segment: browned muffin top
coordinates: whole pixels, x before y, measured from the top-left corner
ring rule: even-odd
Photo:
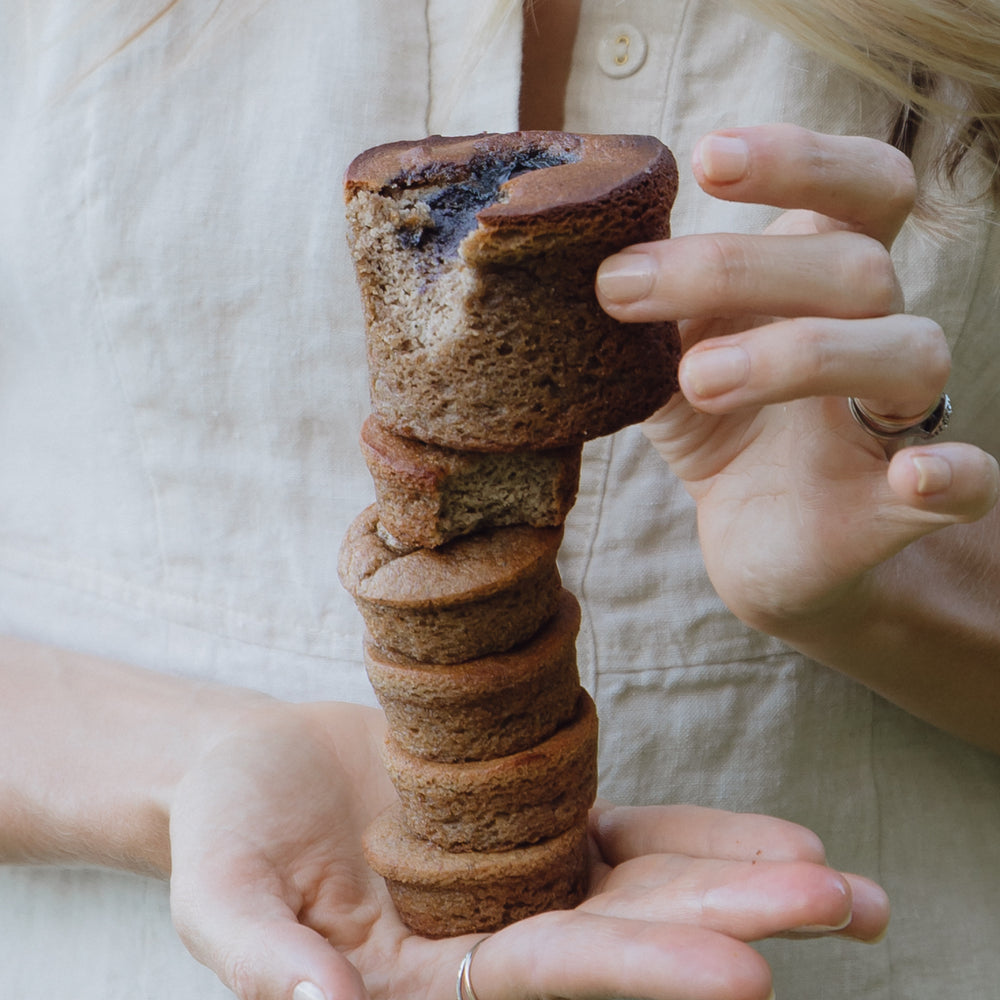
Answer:
[[[431,209],[434,226],[413,238],[437,240],[453,250],[476,228],[480,234],[462,248],[466,257],[475,255],[477,242],[486,242],[495,253],[497,235],[504,231],[513,236],[526,228],[564,226],[571,231],[601,213],[608,202],[628,201],[630,189],[647,190],[652,180],[668,206],[673,201],[677,183],[677,167],[671,151],[654,137],[630,135],[591,135],[549,131],[527,131],[505,134],[485,133],[473,136],[445,137],[437,135],[414,141],[393,142],[364,151],[349,165],[345,177],[345,197],[349,201],[360,189],[394,197],[418,190]]]
[[[483,600],[538,572],[539,565],[554,562],[562,537],[562,527],[544,528],[517,526],[494,529],[456,539],[435,550],[421,549],[401,554],[386,546],[377,535],[377,511],[373,504],[352,523],[343,542],[338,566],[341,582],[353,596],[389,607],[432,608],[439,605]]]

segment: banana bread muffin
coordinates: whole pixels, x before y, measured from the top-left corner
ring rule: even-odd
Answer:
[[[561,587],[556,561],[563,528],[504,527],[457,538],[437,549],[421,549],[402,554],[390,549],[377,535],[377,509],[373,504],[354,520],[343,540],[338,566],[341,582],[353,597],[375,644],[430,663],[455,663],[507,650],[533,636],[555,613]]]
[[[384,878],[391,897],[402,920],[414,933],[433,938],[476,932],[492,932],[518,920],[549,910],[573,908],[585,898],[588,882],[588,830],[586,820],[553,839],[508,851],[477,853],[450,853],[408,831],[396,806],[377,817],[364,833],[364,851],[370,867]]]
[[[409,830],[449,851],[502,851],[553,837],[584,821],[597,793],[597,715],[592,699],[581,689],[575,718],[545,741],[513,755],[487,760],[455,763],[429,762],[406,752],[389,733],[383,752],[384,763],[402,804],[403,821]]]
[[[420,547],[436,547],[457,536],[492,527],[523,524],[539,527],[561,525],[576,499],[579,480],[582,445],[549,450],[490,453],[446,449],[394,434],[370,416],[361,429],[361,448],[375,486],[379,534],[388,545],[400,551]]]
[[[345,179],[349,239],[365,311],[372,410],[381,422],[397,434],[460,450],[511,451],[577,444],[647,418],[674,393],[680,344],[673,323],[621,324],[604,313],[596,299],[594,280],[600,261],[627,245],[666,238],[678,179],[673,155],[657,139],[646,136],[593,136],[556,132],[522,132],[396,142],[366,151],[350,164]]]
[[[580,624],[580,609],[576,598],[564,588],[560,595],[555,616],[536,635],[509,651],[456,664],[425,663],[382,649],[368,638],[363,647],[369,680],[386,715],[393,738],[405,752],[430,760],[444,761],[479,760],[517,753],[544,740],[572,718],[577,704],[579,685],[575,643]]]

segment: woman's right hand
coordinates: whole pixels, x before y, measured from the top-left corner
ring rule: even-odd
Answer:
[[[379,756],[386,726],[382,713],[349,704],[289,704],[245,690],[200,684],[56,648],[0,637],[0,727],[7,751],[0,755],[0,863],[84,863],[170,878],[172,913],[187,947],[243,1000],[395,1000],[449,997],[463,956],[481,934],[435,941],[414,936],[401,924],[383,882],[365,863],[360,839],[369,822],[396,798]],[[615,808],[602,803],[592,812],[591,892],[578,910],[542,914],[499,931],[477,952],[473,978],[481,1000],[521,1000],[546,994],[574,998],[630,994],[656,1000],[764,1000],[771,986],[765,961],[744,941],[818,926],[867,941],[878,937],[889,919],[885,894],[870,881],[830,870],[814,834],[780,820],[687,807]]]

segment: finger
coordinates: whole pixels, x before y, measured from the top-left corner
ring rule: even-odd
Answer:
[[[889,247],[913,207],[918,190],[911,160],[890,145],[864,137],[823,135],[796,126],[781,124],[715,131],[704,137],[693,151],[692,168],[696,180],[707,193],[724,200],[760,204],[789,209],[805,209],[834,220],[855,231],[864,233]]]
[[[193,897],[181,886],[172,886],[172,913],[177,931],[193,956],[214,971],[221,981],[242,1000],[367,1000],[368,995],[358,972],[319,934],[298,922],[295,914],[279,899],[257,889]]]
[[[584,905],[612,907],[606,912],[665,920],[687,920],[749,941],[794,929],[819,934],[839,931],[844,936],[870,942],[883,934],[889,917],[888,897],[879,885],[863,877],[838,873],[824,866],[824,848],[818,837],[805,827],[769,816],[733,813],[693,806],[617,807],[601,801],[592,813],[591,828],[608,863],[620,866],[603,879],[599,895]],[[640,912],[635,886],[649,887],[647,912]],[[750,862],[742,865],[721,863],[721,859]]]
[[[820,396],[855,396],[864,400],[875,413],[905,417],[924,413],[941,395],[951,368],[950,352],[942,329],[930,319],[904,314],[852,321],[812,317],[775,322],[733,335],[705,340],[691,347],[682,358],[678,375],[684,396],[696,407],[707,412],[725,412],[736,408]]]
[[[914,519],[929,530],[946,524],[971,522],[985,516],[996,504],[1000,495],[1000,473],[996,459],[972,445],[956,442],[949,442],[928,446],[914,446],[899,451],[892,457],[888,472],[888,483],[896,500],[913,512]]]
[[[723,861],[662,855],[648,855],[623,863],[607,874],[596,893],[581,908],[608,916],[698,926],[748,942],[803,928],[830,932],[846,927],[852,919],[852,897],[850,885],[843,875],[826,866],[807,862]]]
[[[641,997],[651,1000],[763,1000],[771,994],[771,974],[764,960],[750,946],[714,932],[694,927],[670,926],[650,922],[609,918],[578,911],[544,914],[516,924],[489,938],[477,951],[471,972],[472,985],[479,1000],[534,1000],[539,997],[554,996],[575,1000],[599,1000],[610,996]]]
[[[994,509],[1000,490],[1000,476],[995,458],[973,446],[958,441],[904,449],[892,456],[887,475],[870,474],[866,477],[869,493],[866,500],[859,484],[858,496],[870,513],[862,520],[855,520],[851,531],[841,541],[839,555],[844,564],[863,570],[882,562],[917,540],[947,526],[975,521]],[[852,423],[850,416],[844,416],[844,428]],[[831,406],[842,401],[830,400]]]
[[[848,874],[844,876],[850,885],[852,897],[852,912],[850,922],[837,933],[843,936],[867,943],[876,943],[883,938],[888,928],[891,914],[890,902],[886,893],[877,883],[858,875]]]
[[[803,826],[768,816],[738,813],[687,805],[628,807],[599,803],[591,813],[591,829],[603,857],[609,864],[614,865],[649,854],[674,854],[692,857],[745,861],[808,861],[821,864],[825,861],[824,846],[816,835]]]
[[[840,231],[809,236],[714,234],[686,236],[631,247],[602,261],[596,276],[596,295],[602,308],[621,323],[756,315],[779,316],[819,315],[846,318],[878,316],[903,310],[903,297],[888,250],[867,235]]]
[[[852,891],[853,905],[851,917],[842,928],[804,925],[786,933],[779,933],[774,936],[798,939],[834,936],[848,938],[865,944],[877,944],[884,938],[889,927],[891,910],[888,898],[880,886],[870,880],[854,875],[844,875]]]

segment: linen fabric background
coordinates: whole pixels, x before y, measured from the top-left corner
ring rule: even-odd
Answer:
[[[384,140],[516,129],[521,24],[507,24],[475,67],[466,62],[475,27],[467,0],[384,0],[364,4],[317,0],[208,5],[182,0],[157,19],[161,2],[0,2],[0,629],[180,675],[252,687],[289,699],[373,700],[360,658],[361,620],[335,577],[341,535],[374,494],[356,443],[368,407],[361,314],[345,241],[340,175],[353,155]],[[565,583],[583,603],[580,670],[600,709],[602,795],[636,803],[687,801],[783,815],[821,834],[833,864],[881,880],[894,900],[889,938],[873,948],[839,941],[765,942],[778,997],[983,1000],[1000,983],[1000,761],[929,728],[852,682],[743,627],[716,598],[701,566],[691,502],[635,428],[588,445],[579,499],[561,550]],[[713,0],[584,1],[565,122],[574,131],[654,133],[675,150],[682,176],[673,232],[758,231],[772,211],[715,202],[697,190],[687,167],[695,140],[711,128],[786,120],[828,132],[885,135],[896,110],[867,87]],[[166,885],[110,871],[0,868],[0,995],[30,999],[71,994],[79,1000],[229,996],[184,950],[170,926]],[[941,322],[955,350],[953,435],[1000,452],[996,215],[981,205],[960,214],[957,237],[944,242],[909,224],[894,250],[911,309]],[[598,54],[624,22],[646,42],[646,60],[629,76],[607,75]]]

